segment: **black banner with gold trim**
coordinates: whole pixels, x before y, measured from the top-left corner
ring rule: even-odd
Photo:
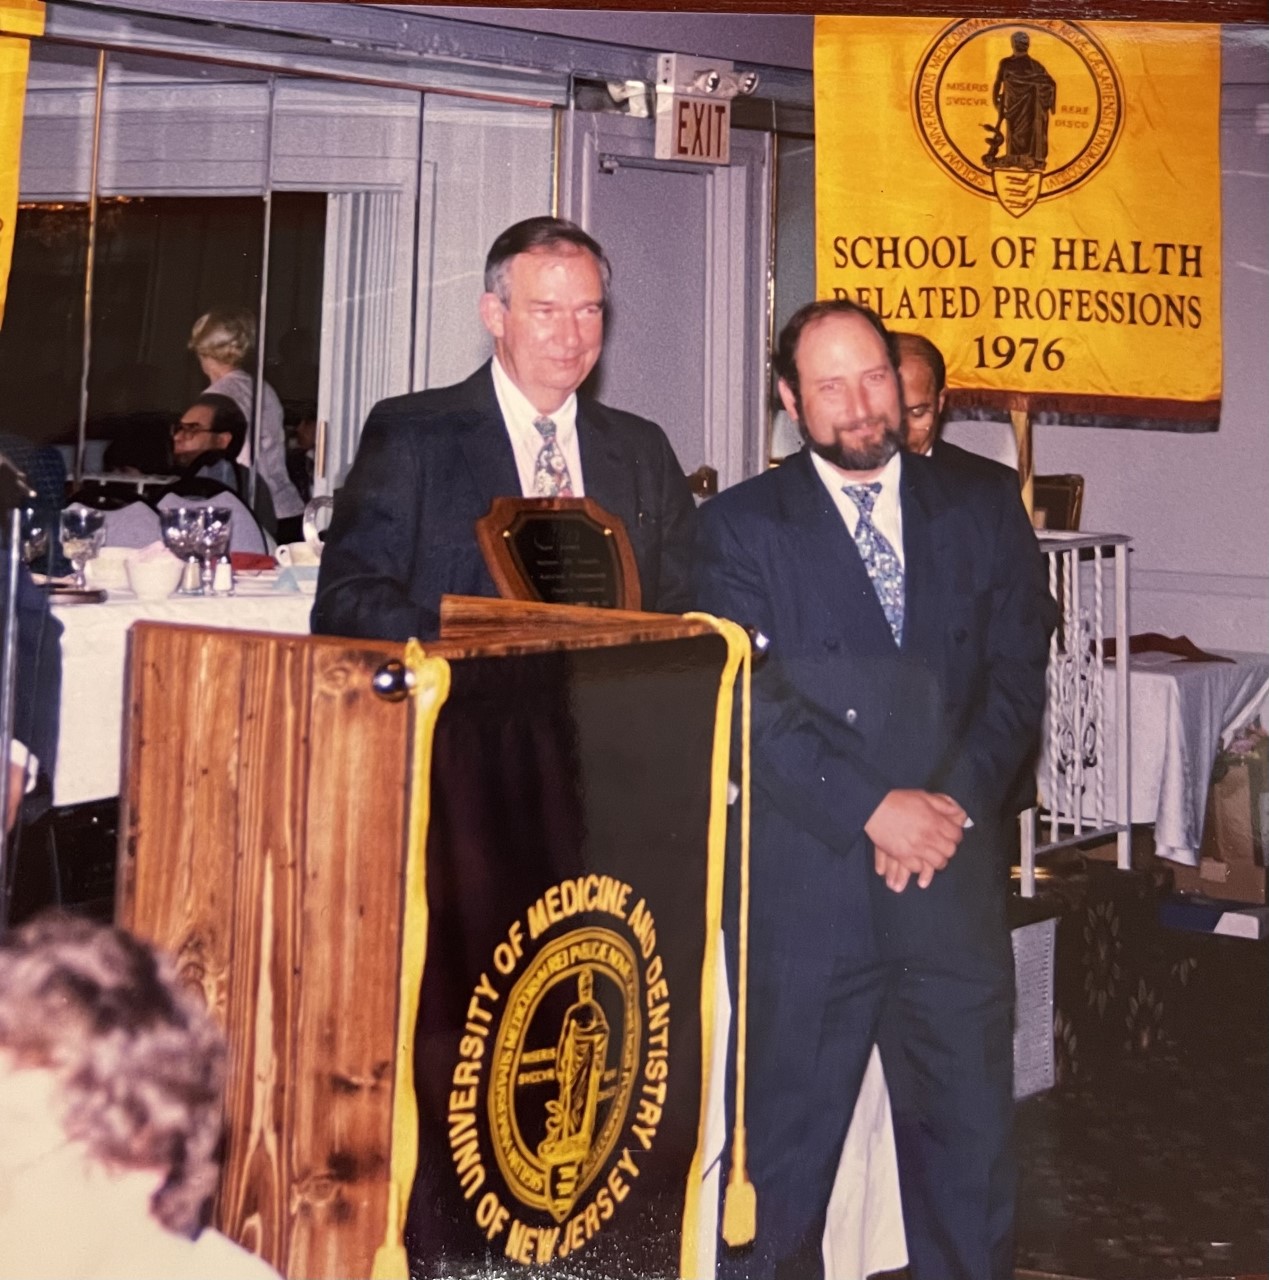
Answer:
[[[714,750],[728,720],[736,660],[723,637],[710,635],[636,645],[457,661],[430,742],[431,779],[424,875],[426,945],[412,1048],[418,1155],[403,1232],[411,1274],[505,1276],[529,1268],[573,1276],[667,1276],[679,1274],[697,1231],[709,1036],[721,895],[722,791]]]

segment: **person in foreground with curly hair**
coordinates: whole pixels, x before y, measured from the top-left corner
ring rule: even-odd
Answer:
[[[61,1280],[247,1280],[278,1275],[271,1267],[206,1226],[218,1180],[225,1056],[224,1039],[198,998],[179,986],[170,964],[148,945],[117,929],[70,917],[46,914],[0,938],[0,1278],[16,1280],[57,1277]]]

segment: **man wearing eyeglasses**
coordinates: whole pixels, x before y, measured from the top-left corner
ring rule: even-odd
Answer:
[[[199,398],[172,424],[171,431],[173,461],[180,470],[199,469],[200,473],[218,479],[236,489],[239,479],[234,461],[240,451],[246,436],[247,424],[238,406],[226,396],[208,394]]]

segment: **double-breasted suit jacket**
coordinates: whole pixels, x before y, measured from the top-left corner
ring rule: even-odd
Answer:
[[[913,1221],[982,1223],[965,1198],[1004,1202],[994,1217],[1012,1219],[1008,1172],[996,1171],[1007,1140],[1013,974],[1004,910],[1008,873],[1005,817],[1038,733],[1043,711],[1048,638],[1055,617],[1039,551],[1012,478],[987,468],[963,473],[905,454],[899,479],[906,595],[902,644],[896,644],[860,555],[806,450],[777,468],[722,494],[703,508],[698,546],[699,607],[760,629],[770,644],[754,678],[749,1088],[750,1165],[759,1193],[759,1243],[777,1263],[819,1228],[860,1077],[885,1013],[899,1045],[929,1049],[921,1062],[886,1060],[887,1077],[917,1080],[922,1133],[942,1135],[920,1159],[927,1175],[918,1187],[900,1165],[911,1254]],[[973,820],[952,860],[923,891],[913,882],[896,895],[875,872],[865,824],[888,792],[906,787],[950,794]],[[976,1239],[913,1274],[994,1276],[1009,1245],[968,1224]],[[944,1206],[923,1204],[932,1183]]]

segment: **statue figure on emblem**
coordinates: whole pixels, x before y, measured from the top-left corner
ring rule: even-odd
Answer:
[[[1043,171],[1047,162],[1049,118],[1056,110],[1056,82],[1043,65],[1029,54],[1030,38],[1025,31],[1016,31],[1011,38],[1013,54],[1000,60],[991,98],[999,113],[995,126],[988,126],[988,149],[982,160],[988,168],[1008,168]],[[1003,144],[1006,150],[1003,156],[998,153]]]
[[[582,1166],[590,1152],[594,1138],[600,1090],[607,1065],[609,1030],[608,1020],[594,996],[594,971],[587,966],[578,974],[578,999],[565,1012],[557,1045],[555,1071],[558,1088],[557,1098],[547,1102],[546,1136],[538,1147],[538,1154],[547,1166],[548,1184],[547,1192],[553,1213],[560,1219],[567,1214],[576,1197]]]

